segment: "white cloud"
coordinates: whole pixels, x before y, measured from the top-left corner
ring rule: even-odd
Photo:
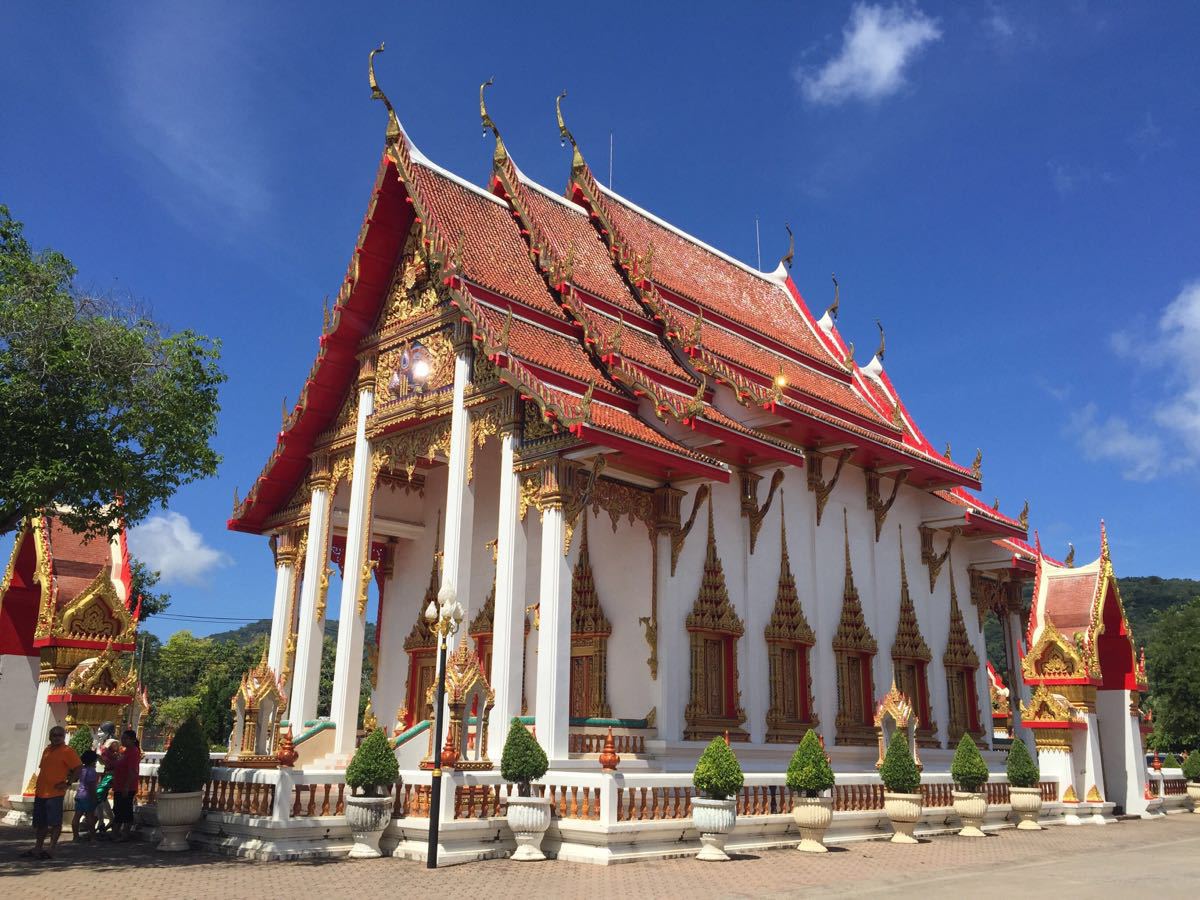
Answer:
[[[802,70],[796,73],[804,93],[811,102],[831,105],[854,99],[879,100],[898,91],[905,84],[905,69],[923,48],[942,37],[937,21],[928,17],[918,9],[860,3],[855,6],[843,31],[843,43],[839,53],[818,70]]]
[[[267,138],[258,124],[255,59],[263,50],[254,42],[262,30],[247,21],[248,11],[229,4],[207,5],[166,3],[143,6],[121,28],[121,37],[112,55],[111,75],[117,96],[119,139],[151,164],[140,173],[162,202],[185,221],[198,214],[247,227],[268,213],[271,206]]]
[[[1125,479],[1148,482],[1163,473],[1164,449],[1161,439],[1154,433],[1137,433],[1126,419],[1112,415],[1101,421],[1096,404],[1090,403],[1069,417],[1066,430],[1076,437],[1086,458],[1093,461],[1106,460],[1115,461],[1121,465]]]
[[[1070,419],[1068,429],[1077,436],[1086,458],[1115,460],[1123,464],[1125,477],[1135,480],[1145,480],[1190,469],[1200,463],[1200,278],[1187,284],[1161,314],[1152,335],[1147,328],[1118,332],[1110,336],[1111,345],[1118,356],[1132,360],[1147,370],[1160,375],[1157,399],[1151,402],[1147,421],[1134,427],[1126,418],[1112,416],[1101,422],[1094,404],[1090,404]]]
[[[211,571],[231,565],[231,559],[225,554],[207,545],[202,535],[194,530],[188,518],[176,512],[167,512],[150,516],[141,524],[130,529],[128,536],[131,553],[146,564],[149,569],[159,572],[164,585],[176,584],[204,585]]]
[[[1050,160],[1047,165],[1053,186],[1060,196],[1065,196],[1084,186],[1094,183],[1111,184],[1115,182],[1116,178],[1111,172],[1093,167],[1062,163]]]

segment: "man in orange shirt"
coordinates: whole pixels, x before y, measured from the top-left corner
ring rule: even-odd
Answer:
[[[49,745],[43,752],[36,781],[33,817],[37,845],[21,856],[49,859],[56,848],[62,829],[64,795],[71,781],[75,778],[81,767],[81,761],[75,750],[66,744],[65,728],[56,725],[49,732]],[[50,849],[48,853],[43,847],[48,834],[50,838]]]

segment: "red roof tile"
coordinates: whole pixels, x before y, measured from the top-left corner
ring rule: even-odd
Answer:
[[[1069,636],[1076,631],[1085,631],[1090,627],[1098,576],[1096,571],[1077,575],[1059,575],[1048,579],[1043,616],[1050,619],[1062,634]]]

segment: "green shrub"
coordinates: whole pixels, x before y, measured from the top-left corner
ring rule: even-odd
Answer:
[[[909,747],[907,735],[904,731],[898,729],[891,738],[879,773],[887,791],[892,793],[913,794],[920,792],[921,778]]]
[[[86,751],[93,749],[93,735],[90,729],[87,725],[80,725],[72,735],[68,743],[71,748],[80,756]]]
[[[548,769],[548,759],[544,750],[533,736],[517,717],[513,717],[501,756],[501,776],[507,781],[517,784],[519,797],[530,797],[530,782],[542,777]]]
[[[1030,753],[1023,740],[1018,738],[1013,741],[1007,756],[1006,769],[1008,780],[1011,787],[1028,788],[1037,786],[1040,782],[1040,772],[1037,762]]]
[[[821,792],[831,789],[835,783],[835,777],[825,753],[818,739],[815,729],[810,729],[804,736],[792,757],[787,769],[786,784],[791,791],[802,792],[805,797],[815,797]]]
[[[719,737],[713,739],[700,756],[693,774],[693,784],[698,791],[709,799],[723,800],[737,793],[743,785],[744,775],[736,756],[723,738]]]
[[[375,797],[386,793],[388,787],[398,782],[399,776],[398,761],[383,729],[376,729],[369,733],[359,746],[346,770],[346,784],[353,790],[362,789],[364,796]]]
[[[1200,750],[1194,750],[1188,754],[1183,764],[1183,774],[1187,780],[1200,783]]]
[[[969,734],[964,733],[955,752],[950,769],[953,780],[965,791],[975,793],[989,780],[989,770],[975,742]]]
[[[161,790],[170,793],[182,793],[200,791],[209,778],[211,769],[207,739],[198,720],[191,716],[175,733],[159,767],[158,784]]]
[[[1168,753],[1166,757],[1162,762],[1162,766],[1164,769],[1169,768],[1180,768],[1180,763],[1173,753]]]

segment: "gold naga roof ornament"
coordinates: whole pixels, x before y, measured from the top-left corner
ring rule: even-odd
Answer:
[[[565,147],[568,141],[571,145],[573,150],[572,171],[574,172],[585,167],[585,163],[580,150],[573,135],[567,127],[562,113],[561,102],[568,95],[565,89],[557,95],[555,102],[556,116],[560,137],[561,144]]]
[[[977,452],[972,464],[971,471],[973,476],[978,480],[982,480],[982,461],[983,457],[982,450],[977,448]]]
[[[386,136],[389,143],[393,142],[402,132],[399,121],[392,104],[384,92],[380,87],[376,78],[374,67],[374,56],[385,51],[385,45],[382,41],[379,46],[370,52],[368,67],[369,83],[371,91],[371,99],[383,101],[388,113],[388,124]]]
[[[880,340],[878,348],[875,353],[875,357],[881,362],[883,361],[885,356],[886,342],[884,329],[879,319],[875,319],[875,323],[880,333]]]
[[[789,223],[785,223],[785,229],[788,235],[789,243],[788,252],[780,259],[780,264],[789,270],[792,268],[794,260],[795,242],[794,235]]]
[[[479,101],[481,125],[485,138],[489,129],[495,137],[496,143],[494,159],[498,161],[507,158],[507,151],[499,131],[498,127],[486,109],[485,90],[494,84],[494,76],[481,84],[479,90]]]
[[[831,273],[831,277],[834,287],[834,299],[830,306],[826,309],[825,314],[835,321],[837,321],[840,304],[840,290],[838,281],[835,273]]]

